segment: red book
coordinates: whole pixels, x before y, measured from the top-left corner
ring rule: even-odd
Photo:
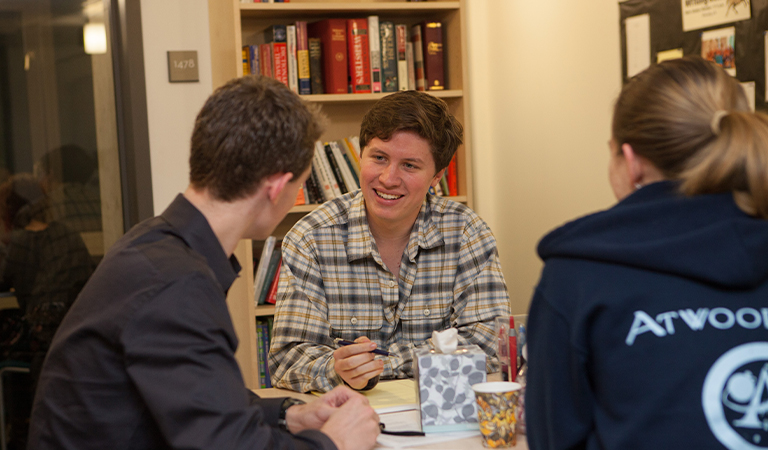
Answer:
[[[269,44],[259,44],[260,58],[260,67],[261,75],[273,78],[273,71],[272,46]]]
[[[290,87],[288,79],[288,57],[286,25],[273,25],[267,32],[267,41],[271,42],[273,62],[273,77],[279,81]]]
[[[303,95],[307,95],[311,94],[310,81],[310,63],[307,30],[307,23],[303,21],[296,21],[297,45],[297,58],[298,72],[299,94]]]
[[[371,93],[370,48],[369,48],[368,23],[367,19],[348,19],[347,23],[349,70],[350,84],[352,93]]]
[[[348,93],[347,37],[346,32],[346,19],[326,19],[308,25],[308,37],[321,39],[321,53],[323,69],[324,88],[325,94],[343,94]]]
[[[445,90],[444,67],[443,46],[442,27],[440,22],[430,22],[428,21],[421,24],[423,47],[425,86],[427,90]]]
[[[282,264],[282,260],[279,261],[275,273],[265,300],[265,303],[272,304],[276,304],[276,297],[279,283],[281,264]]]
[[[458,185],[456,159],[456,155],[454,155],[449,164],[447,169],[446,176],[448,187],[448,196],[458,196]]]

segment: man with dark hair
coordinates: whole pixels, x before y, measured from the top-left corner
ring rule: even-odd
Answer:
[[[427,193],[439,181],[462,140],[462,128],[443,101],[423,92],[403,91],[383,98],[365,115],[361,127],[361,190],[334,199],[300,220],[282,241],[283,261],[272,342],[269,359],[273,385],[300,391],[328,391],[342,383],[359,390],[373,387],[380,378],[402,378],[412,376],[412,350],[427,345],[432,332],[452,327],[458,328],[460,344],[478,344],[488,355],[488,370],[497,370],[494,346],[494,318],[510,314],[508,294],[499,263],[495,239],[486,224],[466,206]],[[333,340],[337,338],[356,342],[337,349]],[[379,347],[390,355],[376,357],[371,351]]]
[[[197,117],[192,139],[190,185],[161,215],[138,224],[110,249],[59,328],[45,363],[36,396],[30,428],[29,449],[157,449],[373,448],[378,431],[378,417],[362,396],[349,389],[338,389],[309,404],[295,404],[289,399],[259,399],[245,388],[234,354],[238,344],[224,298],[241,268],[232,253],[241,238],[265,239],[293,205],[299,188],[307,176],[314,141],[322,133],[317,114],[281,83],[267,78],[245,77],[228,82],[210,97]]]

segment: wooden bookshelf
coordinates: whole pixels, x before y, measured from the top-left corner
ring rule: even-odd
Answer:
[[[242,3],[238,0],[208,0],[213,84],[214,89],[231,79],[242,75],[241,47],[252,43],[263,31],[275,24],[290,24],[299,20],[313,22],[327,18],[360,18],[378,14],[380,21],[388,20],[410,26],[425,20],[437,20],[443,23],[443,36],[446,90],[428,92],[445,100],[451,112],[464,125],[464,145],[457,151],[458,181],[459,196],[449,198],[473,206],[472,176],[472,155],[470,145],[470,137],[466,27],[466,5],[464,0],[416,2],[367,0],[326,1],[322,0],[293,0],[289,3]],[[240,344],[237,355],[247,387],[254,389],[259,388],[255,318],[274,315],[274,305],[254,306],[253,277],[253,243],[242,240],[235,253],[243,267],[241,275],[229,291],[227,301]],[[376,101],[388,94],[331,94],[302,96],[308,101],[321,104],[323,112],[330,118],[330,123],[321,140],[333,140],[358,135],[361,118]],[[292,208],[285,220],[279,225],[274,234],[281,237],[302,217],[315,209],[319,205],[303,205]]]

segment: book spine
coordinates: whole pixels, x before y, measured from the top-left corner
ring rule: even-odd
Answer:
[[[329,143],[333,156],[344,180],[344,183],[348,192],[354,191],[359,187],[356,182],[355,178],[353,177],[346,160],[345,160],[338,142],[333,141]]]
[[[259,47],[256,45],[249,45],[250,69],[250,75],[256,75],[260,74],[259,51]]]
[[[368,23],[366,19],[348,19],[347,24],[349,71],[351,90],[352,93],[371,93],[371,81],[368,30]]]
[[[349,164],[350,170],[355,178],[357,182],[358,187],[360,186],[359,181],[360,174],[359,170],[359,166],[351,148],[351,145],[347,139],[341,139],[338,141],[341,148],[343,155]]]
[[[270,257],[268,267],[265,276],[264,282],[261,287],[261,291],[259,295],[259,300],[258,304],[261,305],[265,304],[268,293],[272,283],[273,278],[275,273],[276,267],[281,258],[281,252],[279,248],[275,248],[272,252]]]
[[[383,83],[382,88],[382,92],[395,92],[398,90],[397,69],[397,61],[395,37],[394,32],[394,24],[391,22],[380,22],[380,34],[382,78]]]
[[[268,324],[262,321],[261,324],[262,344],[264,357],[263,365],[264,379],[264,388],[272,388],[269,370],[268,358],[270,343],[270,338],[268,328]]]
[[[309,56],[310,72],[310,88],[311,94],[325,94],[324,87],[322,64],[322,46],[319,38],[310,38],[308,41]]]
[[[336,180],[339,189],[340,195],[344,195],[349,191],[347,187],[340,168],[333,154],[333,152],[329,143],[325,143],[324,146],[325,155],[331,168],[332,174]]]
[[[266,304],[276,304],[276,297],[278,288],[280,271],[281,265],[281,258],[277,264],[273,278],[270,281],[270,287],[267,294],[265,301]]]
[[[286,28],[286,38],[288,81],[289,88],[294,92],[299,93],[298,82],[297,46],[296,25],[288,25]]]
[[[268,77],[273,78],[272,61],[272,48],[270,44],[260,44],[260,61],[261,75]]]
[[[407,63],[408,83],[407,81],[408,90],[415,90],[416,88],[415,76],[414,59],[413,43],[409,41],[406,44],[406,57]]]
[[[349,138],[345,138],[344,140],[349,150],[349,154],[350,154],[354,162],[355,168],[359,177],[360,173],[360,160],[361,154],[359,148],[359,138],[354,136]],[[356,144],[352,141],[358,140]]]
[[[299,189],[297,195],[296,202],[295,200],[294,206],[298,206],[306,204],[306,196],[304,187],[302,184]]]
[[[406,52],[407,32],[406,25],[399,24],[395,26],[396,32],[396,43],[398,79],[398,90],[408,90],[408,76]]]
[[[348,93],[348,71],[347,48],[346,19],[326,19],[315,23],[308,26],[308,32],[310,37],[316,37],[321,38],[323,65],[324,91],[328,94],[343,94]]]
[[[297,64],[298,80],[299,94],[304,95],[312,94],[310,80],[310,62],[308,41],[307,32],[307,23],[304,21],[296,21],[297,53]]]
[[[324,162],[324,148],[321,142],[317,141],[315,145],[315,160],[314,167],[316,168],[319,181],[323,191],[323,196],[326,201],[333,199],[337,196],[338,185],[334,188],[335,181],[332,181],[332,177],[330,173],[330,169]]]
[[[447,168],[446,174],[446,178],[448,187],[448,195],[453,196],[458,196],[458,174],[457,168],[456,155],[454,155],[449,164]]]
[[[319,204],[325,202],[327,199],[324,194],[323,186],[321,178],[318,172],[317,166],[315,162],[313,162],[311,172],[310,178],[313,191],[314,203]]]
[[[381,52],[380,39],[379,20],[378,16],[368,16],[368,29],[370,56],[371,78],[371,88],[373,93],[377,93],[382,92],[381,73]]]
[[[412,38],[411,38],[414,48],[414,63],[415,73],[416,89],[420,91],[425,91],[424,65],[421,30],[420,25],[414,25],[412,28]]]
[[[264,246],[262,250],[259,262],[254,277],[254,304],[258,306],[260,293],[265,280],[267,271],[276,240],[272,235],[264,241]]]
[[[250,72],[250,65],[249,63],[250,59],[249,54],[250,50],[249,50],[248,46],[243,46],[242,49],[242,62],[243,74],[249,74]]]
[[[442,28],[441,22],[425,22],[421,25],[423,45],[423,57],[425,86],[427,90],[445,90],[443,45]]]
[[[450,192],[447,179],[447,173],[444,173],[440,180],[439,185],[438,185],[440,189],[440,195],[442,195],[446,196],[450,195]]]
[[[266,355],[264,351],[263,333],[261,331],[261,323],[257,320],[256,329],[257,327],[256,339],[258,360],[259,376],[259,384],[262,389],[266,388],[266,372],[264,363],[266,362]]]

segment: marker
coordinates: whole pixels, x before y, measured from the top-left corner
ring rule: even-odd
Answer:
[[[345,346],[349,345],[358,344],[355,342],[349,341],[338,338],[334,338],[334,342],[336,345]],[[378,349],[375,349],[370,352],[372,353],[384,356],[390,356],[390,353],[386,351]]]

